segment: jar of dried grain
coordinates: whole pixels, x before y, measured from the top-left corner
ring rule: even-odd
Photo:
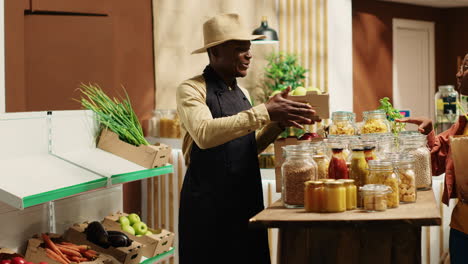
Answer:
[[[432,179],[431,160],[431,156],[429,148],[427,146],[427,140],[425,135],[419,134],[421,135],[412,135],[401,137],[399,139],[399,143],[400,151],[413,155],[414,159],[414,170],[417,190],[428,190],[432,188]]]
[[[304,183],[311,180],[317,180],[317,165],[314,160],[311,153],[307,149],[300,146],[293,147],[292,145],[287,147],[283,147],[283,152],[285,155],[285,161],[282,165],[281,169],[282,175],[282,199],[285,207],[290,208],[304,207]]]

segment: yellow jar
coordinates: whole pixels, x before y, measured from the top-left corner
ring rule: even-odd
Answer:
[[[335,212],[342,212],[346,211],[346,190],[343,182],[337,181],[324,182],[325,189],[324,187],[324,196],[325,200],[324,205],[324,211],[332,213]]]
[[[333,182],[337,180],[333,179],[322,179],[319,181],[323,181],[324,183],[329,182]]]
[[[324,186],[323,182],[319,181],[309,181],[305,183],[305,198],[304,196],[305,208],[306,212],[314,212],[318,213],[323,211],[324,193]]]
[[[344,183],[344,186],[346,190],[346,210],[353,210],[357,208],[357,188],[353,179],[340,179],[342,180],[337,180]]]

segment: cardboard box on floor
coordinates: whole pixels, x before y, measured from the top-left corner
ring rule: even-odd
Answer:
[[[65,232],[64,237],[67,240],[73,243],[81,245],[86,245],[90,246],[94,250],[106,254],[112,257],[114,263],[129,264],[139,264],[141,260],[142,254],[142,250],[145,246],[140,243],[134,240],[130,247],[118,247],[116,248],[111,246],[106,249],[99,246],[87,240],[84,232],[88,224],[84,223],[82,224],[76,224],[71,227]]]
[[[316,112],[316,116],[312,117],[314,121],[321,119],[321,120],[330,118],[329,95],[330,94],[317,94],[317,92],[313,91],[309,91],[306,95],[302,96],[295,96],[289,95],[288,98],[289,99],[293,101],[307,103],[311,105],[314,109]]]
[[[145,246],[142,251],[143,256],[150,258],[165,252],[169,250],[172,247],[174,239],[175,234],[165,229],[161,229],[155,230],[156,229],[147,228],[154,234],[150,235],[145,235],[138,237],[130,234],[121,230],[121,226],[118,220],[121,216],[129,216],[125,213],[118,212],[108,216],[104,218],[103,225],[106,230],[120,231],[125,233],[131,240],[137,241]]]
[[[135,146],[120,140],[118,135],[110,130],[104,128],[101,132],[97,146],[99,148],[133,162],[142,166],[149,169],[162,166],[168,163],[171,152],[171,148],[169,146],[162,144],[149,145],[145,145]]]
[[[292,138],[284,138],[275,140],[274,144],[275,156],[275,172],[276,188],[276,192],[281,192],[282,185],[281,174],[281,167],[284,161],[283,151],[282,147],[289,145],[296,145],[307,142],[311,142],[323,140],[320,138],[315,138],[311,140],[298,140],[298,139],[294,137]]]
[[[40,245],[44,243],[42,239],[37,236],[28,240],[28,245],[25,258],[27,261],[37,263],[42,262],[46,262],[49,264],[62,264],[60,262],[50,258],[47,256],[45,248]],[[92,264],[112,264],[113,262],[112,258],[108,255],[98,252],[99,255],[97,259],[93,260],[94,261],[81,262],[79,263]],[[49,236],[53,241],[55,237],[61,239],[61,236],[57,234],[49,234]],[[76,263],[75,261],[71,263]],[[62,240],[65,241],[67,240]]]

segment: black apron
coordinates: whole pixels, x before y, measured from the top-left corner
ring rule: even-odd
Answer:
[[[179,264],[214,263],[239,263],[265,264],[270,263],[270,259],[266,229],[252,229],[248,227],[248,220],[259,212],[264,209],[261,179],[257,155],[255,133],[253,130],[250,134],[237,138],[219,146],[207,149],[200,149],[194,141],[190,155],[190,164],[186,173],[181,192],[179,215]],[[218,76],[211,67],[207,66],[203,74],[206,84],[206,103],[210,110],[213,118],[227,117],[251,108],[249,101],[239,88],[229,90],[227,86]]]

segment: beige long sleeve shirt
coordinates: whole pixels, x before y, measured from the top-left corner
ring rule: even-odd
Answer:
[[[212,148],[223,144],[232,140],[250,133],[256,130],[257,149],[259,153],[265,149],[269,144],[275,140],[282,131],[277,122],[271,122],[268,112],[264,104],[256,106],[232,116],[219,118],[213,118],[210,110],[206,103],[206,84],[203,76],[199,75],[183,82],[177,89],[176,95],[177,109],[183,130],[186,131],[183,142],[183,152],[187,167],[190,162],[190,152],[194,141],[201,149]],[[250,98],[247,90],[240,88],[247,98]]]

